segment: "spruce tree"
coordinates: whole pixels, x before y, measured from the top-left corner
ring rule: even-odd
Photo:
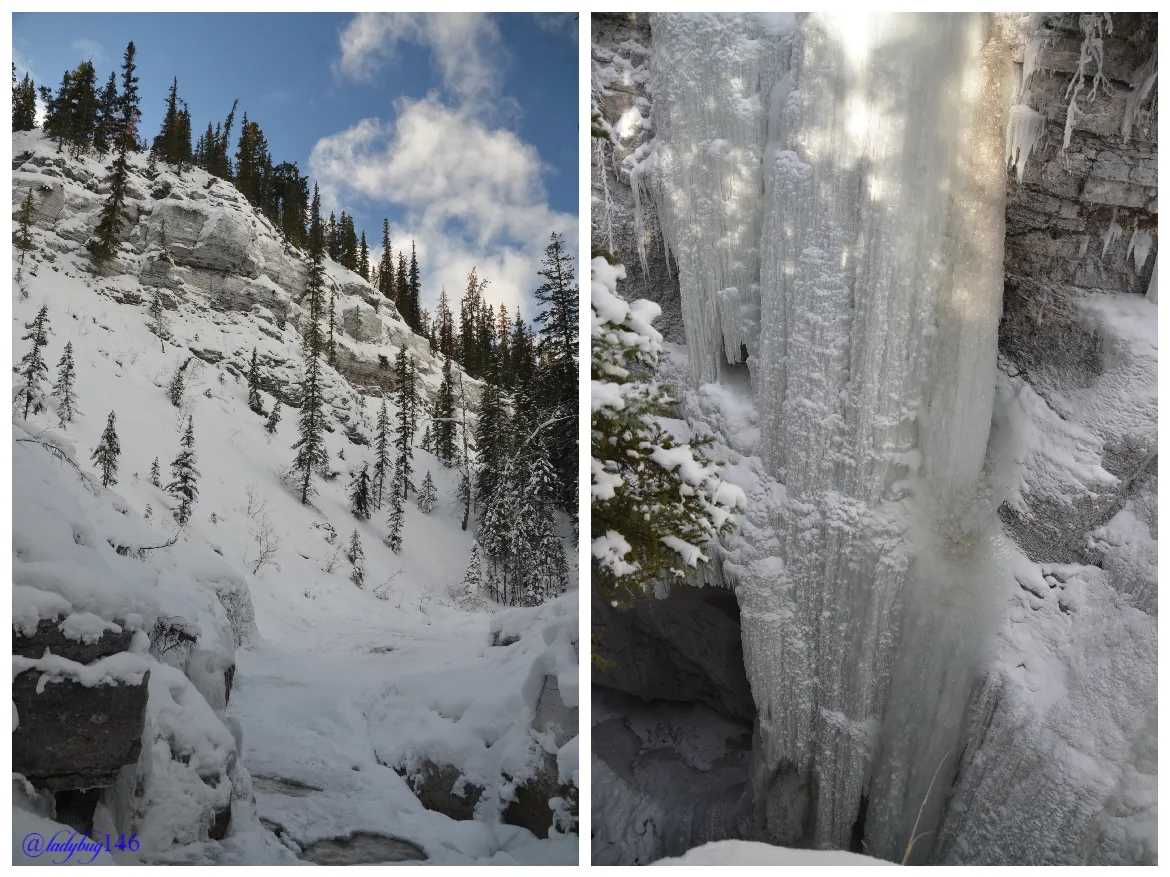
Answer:
[[[43,351],[47,344],[48,326],[48,312],[47,304],[41,307],[29,328],[29,333],[23,336],[21,340],[32,340],[32,348],[21,359],[18,371],[22,380],[22,385],[18,391],[15,402],[15,411],[22,411],[22,419],[28,420],[30,413],[37,414],[45,410],[46,404],[41,385],[48,375],[48,369],[43,357]]]
[[[407,357],[405,346],[399,348],[395,361],[396,384],[396,402],[398,409],[396,429],[395,448],[398,453],[396,461],[396,477],[403,491],[403,499],[408,498],[409,490],[414,487],[411,480],[413,453],[413,439],[417,415],[417,396],[413,360]]]
[[[251,358],[247,377],[248,397],[248,406],[255,413],[263,415],[263,408],[260,393],[260,380],[257,349],[254,347]]]
[[[33,189],[30,187],[20,209],[19,216],[19,229],[14,238],[14,245],[22,251],[21,260],[23,265],[24,253],[33,249],[34,245],[31,232],[35,208],[33,197]]]
[[[280,421],[280,401],[276,400],[273,409],[266,422],[265,428],[269,434],[274,434]]]
[[[363,464],[360,470],[356,471],[351,481],[350,490],[351,513],[360,520],[368,520],[371,515],[370,505],[371,501],[371,490],[370,477],[367,464]]]
[[[436,500],[436,489],[429,469],[425,476],[416,498],[416,504],[420,511],[425,514],[429,514],[435,506]]]
[[[321,383],[320,360],[323,348],[320,336],[320,322],[324,305],[324,238],[320,217],[320,199],[318,189],[314,186],[310,223],[310,262],[307,286],[309,311],[303,339],[306,359],[305,374],[302,384],[302,402],[299,423],[299,437],[293,447],[297,452],[293,465],[300,478],[301,503],[308,504],[311,491],[311,476],[313,471],[327,465],[328,458],[323,436],[323,400]]]
[[[370,271],[369,253],[364,230],[360,238],[360,245],[358,257],[357,271],[362,278],[369,281]]]
[[[480,551],[478,542],[474,542],[472,548],[468,566],[461,584],[467,603],[473,603],[479,599],[480,593],[483,588],[483,577]]]
[[[409,310],[412,317],[407,321],[417,333],[422,327],[420,321],[420,297],[421,293],[419,269],[414,242],[412,241],[409,273],[407,284],[407,288],[409,295]]]
[[[120,447],[115,427],[115,414],[112,410],[108,416],[107,423],[91,458],[94,463],[101,469],[101,484],[105,487],[118,484],[116,477]]]
[[[505,399],[498,382],[498,375],[494,370],[486,380],[481,397],[476,427],[476,444],[478,455],[474,482],[475,500],[481,506],[486,506],[496,492],[508,449],[507,441],[509,428]]]
[[[403,495],[399,487],[397,475],[392,482],[389,493],[390,511],[388,522],[388,534],[384,542],[396,554],[402,550],[402,533],[405,515]]]
[[[12,131],[30,131],[36,128],[36,85],[27,72],[18,84],[15,79],[15,64],[13,64],[12,111]]]
[[[184,373],[187,362],[186,360],[176,368],[168,387],[168,396],[169,400],[174,407],[178,408],[182,406],[185,389],[185,384]]]
[[[433,419],[434,427],[433,438],[435,455],[448,468],[454,463],[456,454],[456,429],[453,381],[450,356],[444,359],[441,383],[435,399]]]
[[[364,581],[364,555],[358,531],[355,527],[351,537],[346,556],[352,567],[351,581],[360,588]]]
[[[57,406],[59,426],[64,429],[66,423],[71,422],[76,412],[76,401],[74,393],[75,367],[71,342],[67,342],[62,355],[58,363],[58,376],[50,395],[57,399]]]
[[[120,99],[121,117],[118,121],[118,130],[115,136],[115,147],[117,153],[109,179],[109,194],[100,214],[94,237],[89,245],[95,261],[99,265],[105,264],[116,255],[120,247],[120,236],[129,169],[127,155],[137,149],[138,98],[134,42],[129,42],[123,61],[123,90]]]
[[[99,97],[98,113],[93,136],[93,144],[96,151],[103,155],[108,152],[112,145],[117,132],[120,113],[116,74],[112,71]]]
[[[190,520],[198,494],[197,483],[199,472],[195,467],[196,459],[194,451],[193,417],[189,416],[187,425],[181,439],[181,451],[171,464],[172,482],[168,484],[166,490],[180,501],[174,512],[175,518],[181,528]]]
[[[375,455],[373,479],[373,486],[375,503],[378,508],[382,506],[385,489],[388,477],[392,477],[390,449],[392,441],[390,434],[391,430],[386,400],[384,395],[378,416],[375,443]]]
[[[382,236],[382,252],[379,262],[377,273],[377,288],[386,300],[394,301],[395,264],[393,258],[388,219],[384,218]]]
[[[159,461],[157,455],[152,462],[149,479],[152,485],[157,488],[161,488],[161,475]]]
[[[331,289],[329,303],[328,341],[327,348],[327,355],[328,361],[331,366],[336,367],[336,350],[335,345],[336,325],[335,321],[336,303],[335,290]]]

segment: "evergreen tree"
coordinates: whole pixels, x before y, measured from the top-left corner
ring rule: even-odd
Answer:
[[[340,254],[340,248],[337,224],[335,214],[331,212],[326,231],[326,236],[327,252],[330,259],[339,264]]]
[[[407,283],[407,288],[409,296],[409,310],[411,317],[406,321],[417,333],[422,328],[420,318],[420,296],[421,292],[420,281],[420,276],[414,242],[412,241],[409,273]]]
[[[480,551],[478,542],[473,542],[473,545],[468,566],[461,584],[466,600],[470,603],[477,601],[483,588],[483,578]]]
[[[47,344],[48,326],[48,312],[47,305],[42,305],[32,324],[26,327],[31,330],[20,340],[32,340],[32,349],[22,357],[18,370],[23,384],[18,391],[15,402],[15,410],[22,411],[22,419],[28,420],[30,413],[37,414],[45,410],[46,404],[41,385],[48,375],[48,369],[43,357],[43,351]]]
[[[181,451],[171,465],[172,482],[168,484],[166,490],[179,500],[179,505],[175,510],[174,515],[181,528],[190,520],[198,494],[197,483],[199,472],[195,467],[196,459],[194,451],[193,417],[189,416],[187,425],[181,439]]]
[[[35,84],[27,72],[19,83],[15,80],[16,72],[15,65],[13,62],[12,113],[12,131],[30,131],[36,128],[36,91]]]
[[[335,337],[337,333],[335,319],[336,307],[335,290],[331,290],[329,304],[329,317],[328,330],[327,357],[328,361],[331,366],[336,367],[336,360]]]
[[[149,479],[152,485],[157,488],[161,488],[161,475],[158,457],[156,456],[152,463]]]
[[[159,176],[159,172],[157,162],[157,155],[153,150],[148,153],[147,166],[144,175],[149,179],[153,181]]]
[[[74,393],[75,367],[71,342],[67,342],[62,355],[58,363],[58,376],[50,395],[57,399],[57,404],[59,427],[64,428],[65,424],[72,421],[76,412],[76,401]]]
[[[120,247],[120,235],[129,169],[127,155],[137,148],[137,125],[139,117],[136,66],[134,62],[136,51],[134,43],[129,42],[123,61],[123,89],[120,101],[121,116],[115,142],[117,153],[109,179],[109,194],[100,214],[94,238],[90,243],[90,249],[97,264],[105,264],[115,255]]]
[[[370,270],[369,253],[364,230],[361,234],[359,252],[358,256],[357,271],[362,278],[369,281],[370,277]]]
[[[248,406],[254,412],[261,415],[264,413],[260,393],[260,380],[257,349],[254,347],[251,358],[247,377],[248,397]]]
[[[476,446],[479,452],[474,482],[474,497],[479,506],[486,506],[496,492],[506,459],[509,427],[505,399],[498,381],[498,375],[494,370],[485,383],[481,397],[476,428]]]
[[[408,308],[408,287],[409,279],[406,256],[404,251],[400,249],[398,256],[398,268],[395,274],[394,286],[395,292],[395,302],[399,313],[409,325],[404,308]]]
[[[117,132],[120,115],[119,99],[116,74],[112,71],[100,95],[97,116],[93,136],[93,146],[98,153],[103,155],[108,152],[112,145]]]
[[[267,143],[258,124],[249,120],[245,111],[236,155],[235,176],[235,185],[252,205],[259,206],[265,204],[264,178],[266,168],[270,160]]]
[[[371,494],[370,476],[368,470],[368,465],[363,464],[362,468],[355,473],[351,481],[350,491],[351,511],[353,515],[359,519],[368,520],[371,514],[370,506]]]
[[[388,218],[383,220],[382,245],[382,252],[379,262],[377,274],[377,287],[382,296],[392,302],[395,298],[395,265],[392,252]]]
[[[327,465],[328,458],[323,436],[323,403],[320,368],[320,358],[323,347],[320,336],[320,322],[324,305],[324,237],[321,225],[319,193],[315,185],[310,218],[310,263],[307,286],[309,309],[304,337],[306,362],[303,382],[298,441],[292,446],[298,451],[293,465],[300,478],[302,503],[307,505],[310,495],[312,472]]]
[[[281,405],[278,399],[274,405],[273,409],[266,422],[265,428],[269,434],[274,434],[280,421],[280,411]]]
[[[104,487],[109,487],[118,483],[116,477],[120,447],[115,428],[115,414],[112,410],[108,416],[106,426],[100,438],[98,446],[94,451],[91,460],[101,469],[101,482]]]
[[[451,365],[451,360],[448,356],[444,361],[441,383],[435,400],[433,417],[434,429],[433,436],[435,456],[449,468],[454,462],[456,454],[456,430],[454,396]]]
[[[394,477],[389,493],[390,513],[388,521],[388,534],[384,542],[396,554],[400,552],[402,547],[402,533],[405,516],[403,494],[399,487],[397,475]]]
[[[425,514],[429,514],[434,508],[436,501],[436,489],[429,469],[425,476],[416,498],[416,504],[420,511]]]
[[[351,581],[360,588],[364,582],[364,555],[358,531],[356,527],[352,534],[346,556],[352,567]]]
[[[149,313],[151,320],[150,329],[161,341],[167,337],[169,333],[166,325],[166,318],[160,293],[156,292],[153,295]]]
[[[168,397],[172,405],[177,408],[181,407],[185,390],[185,383],[184,374],[187,360],[177,367],[168,386]]]
[[[435,336],[436,334],[436,351],[445,357],[451,357],[455,355],[455,345],[453,317],[450,309],[445,287],[442,286],[437,307]]]
[[[578,447],[577,440],[578,362],[577,358],[579,293],[571,259],[563,249],[560,236],[554,232],[546,249],[542,268],[538,273],[545,281],[534,293],[543,308],[535,318],[540,330],[539,352],[541,360],[538,399],[544,420],[558,419],[558,425],[542,439],[546,444],[561,487],[558,505],[575,518],[577,509],[577,485]]]
[[[33,249],[34,245],[31,233],[35,208],[32,188],[30,187],[22,203],[19,214],[19,228],[14,240],[14,245],[22,251],[21,260],[23,264],[24,253]]]
[[[383,397],[377,420],[377,432],[375,440],[375,456],[373,482],[375,502],[378,508],[382,506],[385,489],[388,477],[392,477],[390,450],[391,446],[390,425],[387,406],[385,397]]]
[[[413,437],[416,424],[418,399],[415,383],[415,372],[412,358],[408,359],[405,346],[401,346],[395,360],[397,420],[396,429],[395,448],[398,453],[396,461],[396,477],[402,489],[404,499],[408,497],[409,490],[413,488],[411,478],[413,454]]]

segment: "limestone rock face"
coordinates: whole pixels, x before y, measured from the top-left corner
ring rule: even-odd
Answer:
[[[82,664],[87,664],[104,657],[128,650],[133,636],[133,631],[127,629],[117,633],[107,629],[94,643],[67,638],[60,629],[58,620],[41,619],[33,636],[23,636],[13,631],[12,654],[35,659],[43,657],[46,650],[57,656]]]
[[[343,325],[345,332],[358,341],[367,342],[375,342],[381,339],[383,332],[383,327],[381,319],[371,307],[357,305],[343,311]]]

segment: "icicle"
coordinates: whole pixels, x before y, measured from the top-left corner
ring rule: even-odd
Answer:
[[[1121,129],[1124,143],[1128,143],[1140,106],[1152,89],[1157,79],[1158,72],[1157,57],[1156,51],[1147,60],[1133,75],[1132,82],[1134,87],[1127,96],[1125,112]]]
[[[1028,156],[1044,133],[1046,124],[1044,115],[1024,104],[1018,104],[1010,108],[1006,137],[1006,165],[1009,170],[1015,165],[1017,172],[1017,183],[1022,182]]]
[[[1152,237],[1148,231],[1138,229],[1136,222],[1127,250],[1127,259],[1132,255],[1134,259],[1136,270],[1140,272],[1149,254],[1153,242]]]
[[[1078,255],[1078,259],[1084,258],[1091,238],[1087,235],[1083,235]]]
[[[1104,258],[1113,242],[1122,235],[1123,230],[1117,222],[1117,209],[1114,208],[1110,224],[1107,228],[1103,237],[1102,258]]]
[[[1155,260],[1153,267],[1152,275],[1147,288],[1146,297],[1151,303],[1157,304],[1158,299],[1157,292],[1157,256]]]
[[[603,186],[604,205],[608,252],[612,254],[614,250],[612,219],[612,203],[608,188],[604,149],[604,140],[595,137],[598,153],[597,162],[600,169]]]

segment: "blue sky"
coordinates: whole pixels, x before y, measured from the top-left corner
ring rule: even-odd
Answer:
[[[551,231],[561,231],[576,252],[578,204],[577,23],[572,14],[511,15],[379,13],[339,14],[103,14],[13,13],[13,48],[17,69],[56,89],[65,70],[90,57],[103,81],[119,64],[128,40],[137,45],[144,134],[157,133],[172,76],[191,109],[195,134],[225,117],[235,97],[240,101],[233,141],[244,111],[261,126],[275,161],[291,160],[321,185],[325,210],[346,208],[373,245],[380,242],[382,217],[391,219],[393,245],[413,237],[419,245],[426,299],[433,302],[442,283],[456,300],[472,264],[491,280],[488,299],[524,304],[528,316],[540,255]]]

